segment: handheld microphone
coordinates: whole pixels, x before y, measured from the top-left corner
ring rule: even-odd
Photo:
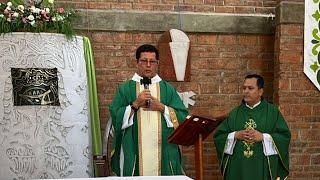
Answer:
[[[151,84],[151,79],[147,77],[142,77],[144,78],[140,80],[140,84],[144,86],[144,89],[149,89],[149,85]],[[150,105],[150,100],[147,100],[146,102],[146,106],[149,107]]]

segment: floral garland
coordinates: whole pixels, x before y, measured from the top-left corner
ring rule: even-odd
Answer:
[[[8,33],[13,32],[19,31],[28,32],[53,32],[65,34],[69,38],[73,37],[75,34],[72,23],[77,16],[75,10],[71,9],[58,8],[54,8],[54,0],[44,0],[38,3],[34,1],[25,4],[23,0],[13,0],[6,3],[0,3],[0,34]]]

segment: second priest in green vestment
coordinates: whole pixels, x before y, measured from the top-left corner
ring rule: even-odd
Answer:
[[[222,174],[226,180],[273,180],[279,178],[284,179],[288,176],[289,170],[289,154],[288,149],[290,141],[291,135],[287,125],[279,110],[273,105],[262,98],[259,98],[259,102],[255,107],[251,108],[246,104],[247,102],[243,100],[241,104],[230,112],[228,117],[218,128],[214,136],[214,140]],[[235,140],[233,147],[233,152],[227,154],[225,151],[228,146],[233,146],[228,143],[228,135],[233,132],[244,130],[245,129],[253,129],[265,134],[269,134],[271,136],[270,140],[271,148],[275,151],[270,155],[265,155],[266,148],[262,141],[250,143],[242,140]],[[249,78],[253,78],[250,75]]]

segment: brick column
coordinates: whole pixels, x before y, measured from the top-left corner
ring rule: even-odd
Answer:
[[[320,167],[320,158],[319,154],[320,150],[320,110],[320,93],[303,72],[303,53],[304,11],[304,5],[303,1],[297,2],[279,1],[276,13],[277,20],[275,36],[275,66],[274,77],[274,102],[279,105],[280,109],[289,125],[291,130],[292,136],[290,151],[290,179],[319,179],[320,175],[319,171]]]

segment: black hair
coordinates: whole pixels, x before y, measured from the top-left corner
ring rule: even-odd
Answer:
[[[246,76],[245,79],[248,79],[253,78],[257,79],[257,83],[258,89],[264,88],[264,81],[263,77],[257,74],[250,74]]]
[[[154,46],[149,44],[146,44],[139,46],[136,51],[136,60],[139,60],[140,59],[141,53],[146,52],[154,52],[156,55],[156,59],[159,60],[159,54],[158,49]]]

